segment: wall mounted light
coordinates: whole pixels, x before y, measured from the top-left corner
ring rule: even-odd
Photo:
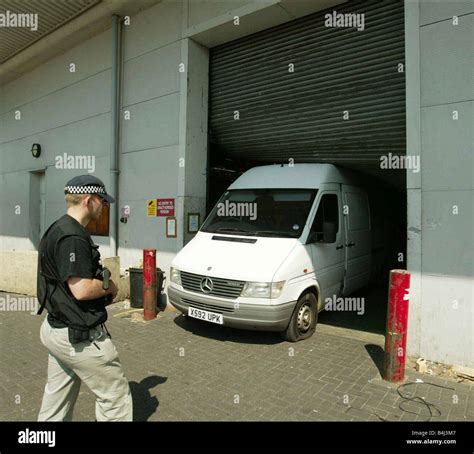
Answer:
[[[33,157],[37,158],[40,156],[41,152],[41,148],[40,144],[36,143],[35,143],[32,145],[31,152],[33,156]]]

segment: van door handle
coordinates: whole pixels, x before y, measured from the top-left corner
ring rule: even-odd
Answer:
[[[336,246],[336,250],[342,249],[344,246],[345,245],[341,244]]]
[[[353,242],[348,242],[350,243],[346,244],[347,247],[351,247],[355,246],[355,243]]]

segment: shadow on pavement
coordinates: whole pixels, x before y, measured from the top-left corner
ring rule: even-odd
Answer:
[[[133,400],[133,421],[147,421],[149,417],[155,413],[159,405],[159,401],[156,397],[151,395],[150,390],[158,385],[166,382],[168,378],[154,375],[145,378],[139,383],[132,381],[129,384]]]
[[[367,344],[366,343],[365,348],[372,360],[378,369],[381,378],[383,377],[384,369],[384,349],[377,345],[371,344]]]
[[[205,337],[211,339],[238,343],[253,344],[259,344],[272,345],[284,342],[278,333],[274,332],[254,331],[235,329],[223,326],[213,324],[202,321],[196,320],[182,314],[174,318],[174,323],[181,328],[198,336]]]

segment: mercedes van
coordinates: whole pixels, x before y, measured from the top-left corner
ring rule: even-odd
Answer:
[[[371,221],[367,194],[356,175],[330,164],[264,165],[250,169],[232,183],[209,214],[196,235],[174,258],[170,271],[170,282],[167,290],[170,303],[187,316],[211,323],[238,328],[281,332],[284,339],[294,342],[310,337],[315,330],[319,311],[323,310],[325,299],[347,295],[368,284],[371,272]]]

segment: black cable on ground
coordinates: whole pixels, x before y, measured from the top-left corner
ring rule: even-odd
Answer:
[[[397,391],[398,395],[403,399],[399,404],[399,409],[404,412],[416,415],[419,415],[416,412],[408,410],[404,408],[404,404],[408,402],[414,402],[418,404],[422,404],[428,408],[429,413],[428,420],[420,422],[429,422],[432,417],[438,417],[442,415],[441,410],[433,404],[426,401],[423,397],[406,395],[402,394],[401,389],[408,386],[417,385],[427,385],[436,387],[455,391],[455,388],[448,387],[427,382],[409,382],[398,386]],[[381,421],[386,422],[390,422],[390,420],[381,416],[376,413],[369,412],[362,408],[355,408],[366,413],[377,417]],[[349,406],[346,411],[349,410],[354,407]],[[438,413],[436,414],[432,411],[434,410]]]
[[[441,410],[433,404],[428,402],[422,397],[414,395],[413,396],[407,395],[402,394],[401,389],[408,386],[417,385],[427,385],[445,389],[454,390],[454,388],[448,387],[427,382],[410,382],[398,386],[397,391],[398,395],[403,399],[399,404],[399,409],[407,413],[418,415],[416,412],[405,409],[404,406],[407,402],[413,402],[424,405],[428,409],[429,413],[428,419],[422,422],[429,422],[432,417],[438,417],[442,415]],[[434,411],[437,413],[435,415]]]

